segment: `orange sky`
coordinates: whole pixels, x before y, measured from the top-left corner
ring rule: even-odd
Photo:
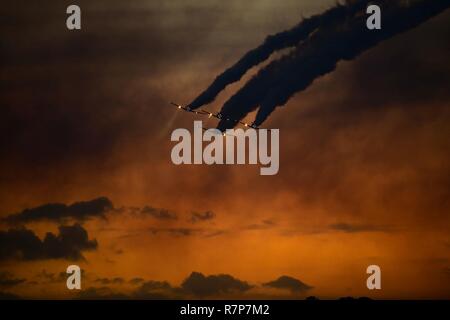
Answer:
[[[84,269],[83,290],[105,286],[117,293],[131,294],[137,287],[129,282],[133,277],[167,282],[177,288],[194,270],[205,275],[227,274],[255,286],[248,291],[229,293],[233,297],[278,297],[301,298],[311,295],[326,298],[349,296],[367,296],[377,298],[450,298],[449,133],[449,94],[448,36],[441,26],[448,26],[448,12],[412,31],[389,40],[355,60],[339,64],[336,71],[320,79],[273,114],[262,126],[280,129],[280,172],[274,176],[259,176],[259,166],[174,166],[170,159],[170,132],[177,128],[192,128],[196,116],[177,112],[166,103],[171,100],[186,103],[197,94],[220,72],[267,35],[293,26],[301,13],[320,12],[333,2],[288,1],[283,5],[270,1],[206,5],[203,1],[146,4],[134,1],[128,8],[114,0],[108,12],[100,5],[85,5],[86,27],[76,39],[52,28],[57,22],[56,9],[47,3],[41,11],[49,17],[40,36],[28,45],[25,40],[33,31],[29,26],[21,28],[15,48],[25,59],[10,60],[0,80],[9,86],[2,91],[7,118],[18,122],[16,130],[10,130],[2,148],[6,156],[1,160],[0,199],[2,217],[48,203],[71,203],[106,196],[117,210],[106,213],[106,219],[92,218],[81,224],[98,244],[97,250],[81,252],[86,260],[73,262],[63,259],[28,261],[6,259],[0,260],[0,271],[27,281],[0,290],[31,298],[68,298],[79,294],[67,290],[63,281],[47,281],[41,271],[57,275],[74,262]],[[262,286],[282,275],[292,276],[314,288],[300,293]],[[148,206],[167,209],[176,214],[177,219],[158,219],[152,216],[133,214],[129,208]],[[372,264],[380,265],[382,272],[382,290],[369,291],[366,287],[366,267]],[[40,221],[25,224],[42,239],[47,232],[58,233],[58,222]],[[227,88],[209,108],[215,110],[248,79],[248,75],[240,82]],[[192,223],[192,212],[213,211],[214,218]],[[47,62],[45,44],[56,50],[60,56]],[[101,284],[98,278],[124,278],[116,283]],[[64,49],[67,45],[80,51],[66,58]],[[37,51],[36,58],[25,62],[28,49]],[[13,16],[18,12],[12,7],[1,9]],[[12,227],[2,223],[1,231]],[[197,23],[204,16],[206,25]]]

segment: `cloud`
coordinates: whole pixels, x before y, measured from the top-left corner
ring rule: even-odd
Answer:
[[[61,272],[57,274],[49,272],[48,272],[44,269],[35,276],[39,280],[44,280],[40,282],[43,283],[53,283],[64,282],[67,280],[67,276],[68,276],[66,272]],[[84,272],[86,272],[82,269],[81,272],[83,276]]]
[[[98,288],[94,287],[90,287],[86,289],[84,289],[79,293],[77,297],[78,299],[87,300],[119,300],[130,299],[130,296],[124,293],[117,292],[108,287],[100,287]]]
[[[173,212],[170,211],[166,209],[155,208],[148,206],[144,206],[139,212],[145,215],[149,215],[157,219],[162,220],[175,220],[177,219],[177,215]]]
[[[228,274],[220,274],[207,276],[198,272],[192,272],[182,283],[180,286],[173,286],[168,281],[148,280],[138,277],[134,278],[129,281],[117,281],[118,286],[110,287],[105,284],[115,284],[108,278],[96,278],[103,281],[94,281],[103,284],[99,287],[91,287],[79,293],[78,298],[83,299],[148,299],[152,300],[157,299],[185,299],[228,296],[234,295],[258,298],[279,297],[281,296],[265,290],[250,290],[261,288],[261,287],[251,285]],[[266,287],[281,289],[285,289],[294,294],[305,292],[312,287],[294,278],[286,276],[281,276],[276,280],[262,284],[262,287]],[[120,285],[125,285],[127,284],[139,285],[134,289],[130,290],[127,286],[121,288]],[[101,279],[109,279],[105,282]]]
[[[37,163],[42,166],[50,166],[63,162],[107,159],[114,146],[121,137],[138,137],[139,133],[158,130],[158,125],[166,116],[142,105],[163,105],[162,92],[152,84],[147,84],[142,91],[135,84],[142,75],[161,77],[177,64],[182,65],[190,58],[195,58],[202,49],[193,47],[191,37],[204,40],[211,31],[208,26],[216,24],[218,11],[205,10],[204,4],[197,10],[184,11],[182,6],[165,6],[158,2],[148,3],[144,6],[124,6],[118,1],[102,1],[98,4],[85,3],[82,8],[92,14],[89,28],[78,34],[68,34],[66,28],[59,28],[58,12],[65,11],[64,5],[57,5],[47,0],[41,2],[41,29],[32,28],[36,22],[33,8],[25,8],[12,2],[4,5],[2,9],[3,22],[1,59],[5,67],[0,89],[2,101],[0,136],[5,137],[0,145],[0,153],[13,160]],[[44,67],[48,72],[40,72],[34,67]],[[48,41],[49,32],[55,36]],[[127,82],[129,90],[122,90]],[[190,25],[189,30],[183,27],[186,23]],[[100,6],[109,10],[96,10]],[[136,16],[140,17],[140,23],[136,23]],[[91,87],[96,87],[96,93],[92,92]],[[73,92],[84,92],[74,96]],[[113,36],[105,37],[105,32]]]
[[[70,218],[81,221],[85,220],[92,217],[96,217],[105,218],[105,213],[113,209],[113,204],[107,197],[100,197],[92,200],[76,202],[70,205],[59,203],[51,203],[32,208],[26,209],[18,213],[7,216],[4,220],[10,223],[25,223],[44,220],[47,220],[59,222],[65,219]]]
[[[204,237],[208,238],[220,236],[224,235],[230,232],[227,230],[214,230],[212,231],[211,231],[204,235]]]
[[[150,232],[150,234],[155,235],[164,234],[175,237],[181,237],[200,236],[208,238],[220,236],[229,232],[227,230],[217,229],[195,228],[183,227],[163,228],[155,227],[146,229],[146,232]],[[137,233],[129,235],[127,236],[131,236],[142,235],[142,231]]]
[[[165,299],[174,298],[177,293],[180,294],[180,290],[171,286],[167,281],[158,281],[150,280],[141,284],[139,288],[135,290],[132,294],[132,298],[143,299]]]
[[[244,230],[263,230],[273,228],[276,224],[274,221],[270,220],[264,220],[260,223],[257,223],[248,225],[243,227]]]
[[[87,231],[79,224],[75,224],[72,226],[60,226],[58,235],[48,232],[43,240],[40,240],[33,231],[25,228],[15,229],[10,229],[7,231],[0,231],[0,261],[9,259],[28,260],[60,259],[77,260],[83,260],[82,251],[89,250],[95,250],[98,245],[96,240],[89,240]]]
[[[204,212],[192,212],[191,215],[191,222],[193,223],[210,220],[214,219],[216,215],[215,214],[214,212],[210,211],[206,211]]]
[[[181,227],[179,228],[151,228],[147,230],[152,234],[157,235],[155,234],[165,233],[174,236],[180,236],[184,237],[187,236],[191,236],[202,232],[202,229],[186,228]]]
[[[294,293],[298,293],[307,291],[311,289],[312,289],[312,287],[295,278],[287,276],[281,276],[277,279],[263,284],[263,286],[275,288],[280,289],[287,289]]]
[[[15,278],[11,273],[7,272],[0,272],[0,287],[4,288],[7,287],[13,287],[25,282],[27,280],[25,279],[19,278]]]
[[[336,223],[338,224],[333,224],[328,227],[333,230],[340,231],[348,233],[367,232],[390,232],[393,230],[392,227],[388,226],[384,226],[368,224],[358,224],[340,223]]]
[[[252,288],[248,283],[235,278],[230,275],[224,274],[205,276],[201,273],[197,272],[192,272],[190,276],[183,281],[181,288],[186,292],[200,297],[207,296],[217,295],[221,294],[228,293],[244,292]]]
[[[354,1],[350,4],[347,0],[346,6],[338,4],[323,13],[304,19],[292,28],[267,37],[261,45],[249,51],[237,62],[217,77],[210,86],[188,105],[192,108],[197,108],[213,101],[220,92],[227,86],[234,82],[239,81],[248,70],[269,58],[271,54],[279,50],[297,45],[299,42],[303,41],[315,30],[320,26],[322,27],[329,24],[337,19],[361,9],[366,6],[368,1]]]
[[[151,280],[145,281],[141,278],[135,278],[131,280],[139,279],[140,286],[132,291],[124,292],[117,288],[112,288],[107,286],[95,287],[90,287],[87,289],[80,292],[77,297],[79,299],[83,299],[94,300],[98,299],[107,300],[114,300],[121,299],[119,300],[129,299],[152,300],[156,300],[176,298],[182,298],[182,290],[179,288],[174,288],[166,281],[157,281]],[[106,279],[105,277],[100,279]]]
[[[0,300],[16,300],[21,299],[21,297],[15,294],[7,292],[0,291]]]

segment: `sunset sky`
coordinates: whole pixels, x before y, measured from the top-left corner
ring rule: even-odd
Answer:
[[[323,11],[335,4],[335,0],[267,0],[75,1],[82,9],[82,30],[69,32],[66,27],[66,8],[72,1],[11,1],[1,5],[0,83],[0,294],[31,298],[122,298],[286,298],[364,296],[380,299],[450,298],[450,62],[450,14],[449,10],[418,27],[386,41],[353,60],[339,63],[335,71],[316,80],[308,89],[294,96],[285,106],[275,111],[261,127],[280,129],[280,170],[276,176],[261,176],[257,165],[219,166],[172,164],[170,133],[177,128],[193,129],[193,120],[206,120],[205,127],[216,127],[217,121],[178,111],[168,102],[189,103],[220,73],[268,36],[292,27],[303,18]],[[67,290],[65,270],[72,263],[84,269],[81,292]],[[254,67],[241,81],[228,87],[208,108],[215,111],[259,69]],[[366,268],[373,264],[381,266],[382,290],[368,290]],[[290,282],[274,281],[283,276],[294,278]]]

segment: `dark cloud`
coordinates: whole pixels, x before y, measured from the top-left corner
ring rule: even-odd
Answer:
[[[191,219],[190,219],[192,223],[203,221],[211,220],[215,218],[215,213],[211,211],[206,211],[204,212],[192,212],[191,215]]]
[[[18,278],[14,277],[11,273],[7,272],[0,272],[0,287],[4,287],[2,288],[9,287],[13,287],[25,282],[26,280],[27,279]]]
[[[226,234],[229,231],[220,229],[194,228],[182,227],[164,228],[155,227],[153,228],[146,229],[146,232],[150,232],[150,234],[155,235],[164,234],[175,237],[182,237],[199,236],[208,238],[210,237],[214,237]],[[130,234],[133,236],[143,234],[140,232],[137,234]]]
[[[147,289],[140,288],[134,291],[130,292],[122,292],[118,290],[105,286],[101,287],[90,287],[81,291],[77,296],[77,299],[88,300],[128,300],[132,299],[147,300],[163,300],[172,299],[176,297],[171,293],[172,288],[168,291],[160,289],[153,289],[145,288]]]
[[[98,245],[96,240],[89,240],[87,231],[79,224],[75,224],[72,226],[60,226],[58,235],[48,232],[43,240],[40,240],[33,231],[25,228],[15,229],[10,229],[7,231],[0,231],[0,261],[9,259],[30,260],[56,259],[83,260],[82,251],[96,249]]]
[[[89,287],[89,288],[81,290],[78,295],[76,299],[87,300],[121,300],[130,299],[130,296],[124,293],[117,292],[108,287]]]
[[[263,284],[264,286],[269,287],[280,289],[287,289],[294,293],[299,293],[307,291],[311,289],[312,289],[312,287],[295,278],[287,276],[281,276],[277,279]]]
[[[82,31],[72,32],[66,30],[64,22],[67,4],[50,0],[42,0],[37,7],[22,0],[5,3],[0,9],[2,20],[2,41],[0,55],[2,63],[2,75],[0,79],[1,114],[0,119],[0,153],[10,161],[19,164],[33,163],[33,168],[51,166],[62,163],[66,164],[81,160],[105,161],[122,139],[142,138],[142,134],[159,130],[158,125],[167,119],[167,113],[154,111],[167,102],[158,86],[147,79],[156,79],[174,71],[177,67],[202,56],[203,48],[192,43],[206,43],[213,26],[218,23],[218,18],[227,12],[227,6],[218,9],[203,1],[193,4],[166,5],[159,1],[128,6],[119,1],[101,0],[95,3],[88,1],[78,2],[84,14]],[[145,78],[147,84],[140,86],[139,82]],[[221,41],[216,41],[218,47],[225,45]]]
[[[25,223],[43,220],[49,220],[59,222],[65,219],[70,218],[81,221],[85,220],[92,217],[96,217],[105,218],[105,214],[109,211],[113,209],[113,204],[107,197],[101,197],[92,200],[76,202],[72,204],[68,205],[60,203],[51,203],[32,208],[26,209],[19,213],[8,215],[5,219],[6,222],[13,223]]]
[[[298,116],[295,122],[284,120],[283,114],[279,113],[274,120],[288,130],[296,131],[303,142],[293,147],[295,140],[285,146],[280,157],[293,157],[299,161],[285,167],[287,179],[283,181],[283,188],[287,184],[296,189],[303,203],[325,206],[331,215],[337,215],[341,212],[360,217],[374,216],[395,226],[398,213],[432,224],[446,216],[449,196],[448,177],[449,166],[444,164],[438,167],[426,163],[432,159],[445,159],[449,156],[446,139],[447,131],[443,121],[449,117],[448,103],[450,96],[450,67],[448,60],[450,30],[449,26],[450,10],[415,29],[383,43],[351,62],[344,62],[339,65],[336,73],[318,81],[306,92],[292,99],[287,107],[300,108],[292,111]],[[387,178],[383,183],[371,178],[374,174]],[[308,169],[299,171],[298,163]],[[360,224],[367,224],[363,217]],[[404,170],[412,172],[403,175]],[[371,188],[376,188],[377,192],[373,193]],[[418,157],[410,158],[414,153]],[[438,219],[430,218],[434,214]],[[362,174],[362,179],[356,176]]]
[[[141,208],[137,207],[127,207],[128,211],[135,215],[142,216],[149,216],[159,220],[177,220],[178,218],[177,213],[171,210],[163,208],[156,208],[148,205]],[[216,216],[214,212],[208,210],[204,212],[192,212],[189,220],[193,223],[210,220],[214,219]]]
[[[252,288],[248,283],[235,278],[230,275],[224,274],[206,276],[201,273],[197,272],[192,272],[190,276],[183,281],[181,288],[186,292],[200,297],[205,296],[219,295],[220,294],[229,293],[244,292]]]
[[[358,224],[340,223],[336,223],[338,224],[333,224],[328,227],[333,230],[340,231],[348,233],[367,232],[389,232],[393,231],[393,228],[389,226],[383,226],[368,224]]]
[[[263,230],[272,228],[276,225],[274,221],[270,220],[264,220],[260,223],[257,223],[244,226],[243,229],[246,230]]]
[[[181,293],[179,289],[173,288],[168,282],[164,281],[155,281],[151,280],[145,282],[141,284],[139,288],[135,290],[132,294],[132,298],[143,299],[164,299],[175,298],[175,296]]]
[[[144,279],[139,277],[136,277],[131,279],[130,278],[129,282],[134,285],[138,285],[144,282],[145,281]]]
[[[152,300],[157,300],[178,298],[182,298],[182,292],[179,288],[175,288],[165,281],[157,281],[151,280],[145,281],[140,278],[135,278],[131,280],[139,279],[143,281],[134,282],[133,284],[140,284],[138,288],[128,292],[121,292],[120,288],[114,289],[104,285],[100,287],[90,287],[87,289],[80,292],[77,297],[78,299],[97,300],[95,299],[108,300],[122,300],[129,299]],[[104,284],[112,284],[110,283],[101,283]],[[121,282],[115,284],[123,284]],[[106,279],[105,277],[100,279]]]
[[[21,299],[21,297],[15,294],[7,292],[0,291],[0,300],[17,300]]]
[[[177,219],[177,215],[175,213],[170,211],[166,209],[155,208],[148,206],[144,206],[140,211],[141,214],[148,215],[157,219],[162,220],[175,220]]]
[[[201,106],[212,102],[216,97],[225,87],[234,82],[239,81],[248,70],[269,58],[272,53],[279,50],[297,45],[299,42],[303,41],[315,30],[319,27],[323,27],[338,19],[362,9],[369,1],[348,1],[345,6],[339,4],[323,13],[305,19],[291,29],[269,36],[265,39],[264,43],[246,53],[240,60],[217,77],[210,86],[189,104],[189,107],[196,109]]]
[[[36,278],[42,283],[52,283],[65,282],[67,279],[68,274],[65,272],[61,272],[57,274],[55,273],[48,272],[44,269],[36,275]],[[82,268],[81,272],[83,276],[84,270]]]

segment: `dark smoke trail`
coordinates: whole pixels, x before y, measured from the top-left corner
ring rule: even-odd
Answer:
[[[385,0],[376,2],[382,8],[382,30],[368,30],[366,26],[367,15],[364,10],[334,23],[324,28],[320,28],[306,40],[298,45],[295,51],[290,54],[270,63],[267,67],[262,69],[225,103],[221,111],[225,118],[217,126],[222,130],[233,127],[236,122],[224,120],[227,118],[239,120],[255,109],[259,107],[255,121],[255,125],[260,125],[276,107],[284,105],[292,95],[307,88],[316,78],[333,71],[340,60],[350,60],[382,41],[392,37],[397,34],[415,27],[447,9],[450,5],[450,0],[427,0],[392,1]]]
[[[319,15],[315,15],[302,21],[291,29],[267,37],[264,43],[256,48],[246,53],[238,62],[218,76],[209,87],[188,105],[190,108],[195,109],[201,106],[212,102],[221,91],[228,85],[239,80],[248,70],[266,60],[274,52],[282,49],[292,47],[304,40],[316,29],[339,20],[348,15],[365,8],[370,1],[368,0],[355,0],[353,1],[347,1],[346,5],[338,5]]]

